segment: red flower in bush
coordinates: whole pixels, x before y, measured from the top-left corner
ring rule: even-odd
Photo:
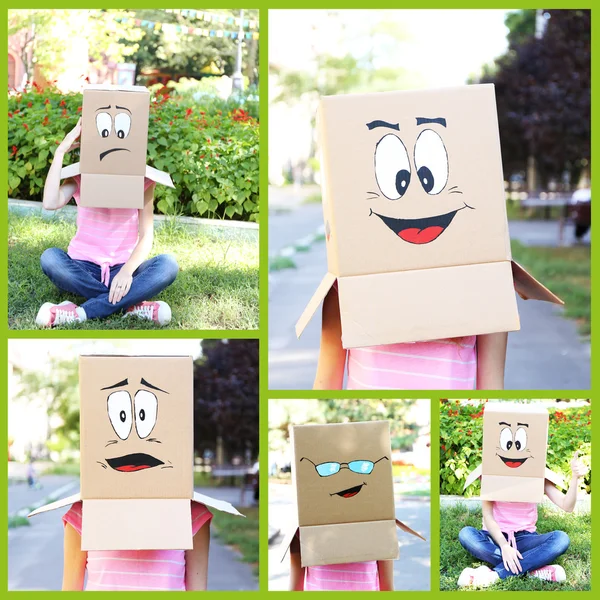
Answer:
[[[67,113],[67,109],[65,108],[63,108],[62,115],[62,117],[68,117]]]
[[[29,131],[29,127],[27,123],[23,123],[23,127],[28,131]]]
[[[62,107],[66,106],[66,103],[64,99],[62,99],[59,104],[59,106],[64,106]]]
[[[30,108],[32,107],[32,102],[28,102],[27,107]]]
[[[80,106],[77,108],[77,112],[81,112],[82,111],[82,107]]]
[[[191,108],[186,109],[185,118],[187,118],[192,115],[193,111],[193,109]]]
[[[18,150],[17,146],[13,145],[12,147],[12,151],[11,156],[15,157],[18,151]]]
[[[8,116],[9,118],[13,118],[13,113],[9,111],[8,112]]]
[[[47,126],[49,124],[49,120],[48,115],[46,115],[43,120],[42,123],[43,126]]]
[[[50,104],[50,100],[51,99],[47,98],[44,100],[44,104],[46,105]]]

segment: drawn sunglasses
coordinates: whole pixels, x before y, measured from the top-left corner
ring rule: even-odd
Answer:
[[[306,457],[301,458],[300,462],[306,459],[313,464],[319,476],[324,477],[335,475],[342,469],[346,468],[355,473],[360,474],[370,474],[373,470],[375,465],[383,459],[390,460],[385,456],[376,461],[362,460],[356,460],[349,462],[327,462],[316,464],[310,459]]]

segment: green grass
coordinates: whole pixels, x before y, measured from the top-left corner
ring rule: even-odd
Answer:
[[[540,506],[537,527],[540,534],[555,530],[565,531],[570,537],[571,543],[566,553],[555,562],[565,568],[567,580],[563,583],[552,583],[524,576],[518,577],[510,577],[488,588],[494,591],[580,591],[591,590],[591,514],[570,514]],[[475,567],[485,564],[473,557],[463,549],[458,540],[458,532],[465,526],[472,526],[481,529],[482,523],[481,508],[469,511],[464,505],[459,504],[448,507],[440,507],[440,590],[458,590],[456,582],[463,569],[467,567]]]
[[[296,263],[289,257],[279,255],[274,257],[270,260],[269,269],[272,272],[278,271],[290,268],[296,268]]]
[[[20,516],[10,515],[8,517],[8,529],[10,529],[25,526],[31,526],[28,518]]]
[[[152,254],[170,253],[177,259],[180,269],[176,282],[157,297],[171,305],[173,318],[167,329],[224,329],[258,329],[259,294],[258,290],[259,272],[258,243],[241,235],[234,239],[227,239],[222,235],[200,231],[194,232],[172,220],[157,228]],[[79,305],[83,299],[59,291],[41,271],[39,260],[45,248],[54,247],[66,249],[75,232],[75,224],[60,218],[46,219],[35,215],[22,216],[9,211],[8,225],[9,243],[8,320],[10,329],[35,329],[35,317],[40,306],[46,301],[58,303],[68,298]],[[60,327],[66,329],[155,329],[160,327],[152,322],[115,315],[102,320],[93,320],[80,324]]]
[[[236,516],[223,512],[215,511],[212,522],[215,529],[215,534],[218,539],[225,544],[236,548],[242,555],[242,561],[252,564],[254,574],[258,576],[259,548],[259,514],[258,507],[245,508],[240,511],[246,518]]]
[[[591,281],[590,277],[591,259],[589,246],[557,247],[528,247],[514,240],[511,243],[514,260],[526,267],[531,273],[565,302],[564,315],[577,321],[580,333],[587,335],[591,332]]]

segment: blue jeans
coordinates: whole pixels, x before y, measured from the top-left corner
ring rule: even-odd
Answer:
[[[178,274],[178,266],[174,257],[165,254],[157,256],[143,262],[133,274],[133,280],[129,291],[117,304],[111,304],[108,299],[109,295],[110,283],[124,265],[111,266],[109,288],[101,282],[101,267],[95,263],[73,259],[63,250],[56,248],[49,248],[44,251],[41,257],[41,268],[55,286],[64,291],[84,297],[86,301],[81,306],[85,311],[88,319],[103,318],[153,297],[172,284]]]
[[[515,533],[515,539],[517,547],[523,558],[519,560],[524,573],[552,564],[554,560],[565,552],[569,546],[570,542],[568,535],[562,531],[555,531],[544,534],[534,532],[520,531]],[[501,550],[486,530],[478,530],[473,527],[464,527],[459,533],[459,542],[468,552],[478,559],[491,564],[501,579],[515,575],[504,568]],[[507,535],[503,534],[507,540]]]

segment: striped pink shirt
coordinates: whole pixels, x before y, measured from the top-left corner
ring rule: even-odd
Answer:
[[[185,550],[137,550],[133,551],[87,551],[87,578],[86,591],[185,591]],[[203,525],[211,521],[212,513],[202,504],[191,502],[192,532],[194,536]],[[80,535],[82,518],[81,513],[82,502],[76,502],[63,517],[63,522],[72,526]]]
[[[477,365],[476,336],[424,342],[395,344],[349,349],[347,365],[348,374],[347,389],[396,389],[400,390],[447,389],[474,389],[476,384]]]
[[[126,263],[138,242],[139,228],[139,209],[92,208],[79,206],[81,177],[78,175],[72,178],[78,186],[73,196],[78,205],[77,218],[77,231],[69,245],[68,254],[72,259],[89,261],[101,266],[102,272],[102,282],[108,287],[110,275],[110,266]],[[154,182],[146,177],[144,189],[148,189]]]
[[[515,547],[516,545],[514,534],[519,531],[535,532],[538,515],[537,503],[517,502],[501,502],[495,501],[492,508],[493,512],[493,517],[502,532],[507,534],[509,543]],[[485,530],[485,523],[482,528]]]
[[[376,561],[307,567],[305,571],[305,578],[304,587],[305,591],[379,591],[378,565]]]

